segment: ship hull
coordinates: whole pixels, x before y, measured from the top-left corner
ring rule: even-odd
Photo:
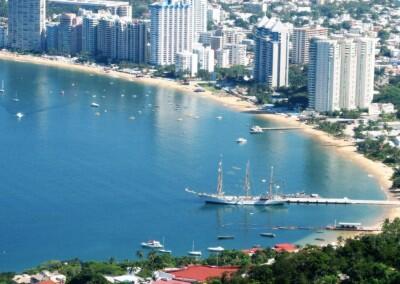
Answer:
[[[252,198],[237,196],[221,196],[223,197],[215,196],[199,195],[204,201],[205,202],[209,204],[229,205],[248,206],[281,206],[285,204],[287,200],[281,199],[272,199],[257,197],[250,197]]]

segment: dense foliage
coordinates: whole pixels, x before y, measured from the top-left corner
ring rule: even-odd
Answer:
[[[378,95],[374,97],[374,102],[385,103],[393,103],[396,109],[400,109],[400,78],[398,75],[397,77],[391,78],[388,84],[384,86],[379,90],[379,94]]]
[[[400,237],[400,219],[395,219],[393,223],[385,222],[383,226],[383,232],[378,235],[367,235],[359,238],[347,240],[344,244],[336,249],[332,246],[322,247],[309,246],[305,248],[298,253],[292,254],[284,253],[277,256],[273,265],[253,265],[237,274],[234,278],[223,282],[224,283],[308,283],[343,283],[347,284],[354,283],[400,283]],[[243,278],[244,271],[248,276]]]
[[[317,129],[321,130],[330,134],[336,137],[343,137],[345,128],[345,124],[338,122],[334,122],[320,121],[317,125]]]

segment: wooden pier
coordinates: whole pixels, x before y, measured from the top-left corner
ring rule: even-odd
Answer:
[[[301,129],[301,127],[262,127],[260,128],[264,131],[281,130],[290,130]]]
[[[353,205],[372,205],[393,206],[400,206],[400,201],[392,200],[360,200],[345,198],[337,198],[305,197],[289,197],[291,198],[286,198],[287,203],[291,204],[317,204],[326,205],[330,204]]]

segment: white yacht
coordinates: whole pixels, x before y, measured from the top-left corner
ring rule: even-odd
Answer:
[[[147,248],[151,248],[156,249],[163,248],[163,245],[158,241],[154,240],[150,240],[146,242],[142,242],[141,245],[142,247]]]
[[[97,108],[101,106],[97,103],[93,102],[89,105],[92,107]]]
[[[256,125],[254,127],[253,125],[250,129],[250,133],[253,134],[258,134],[263,133],[263,130],[260,126]]]
[[[203,199],[206,203],[226,205],[248,205],[261,206],[284,205],[288,200],[283,196],[273,192],[275,187],[276,189],[279,188],[273,181],[273,167],[271,167],[271,171],[270,180],[267,193],[263,195],[254,196],[250,194],[250,176],[249,163],[247,163],[246,173],[244,185],[244,191],[245,195],[225,195],[225,192],[223,190],[223,176],[222,161],[220,161],[218,168],[218,175],[217,192],[213,194],[198,192],[193,191],[185,188],[186,192],[194,194]]]
[[[194,246],[194,242],[193,240],[192,249],[192,250],[188,252],[188,255],[192,256],[196,256],[198,257],[202,255],[202,252],[200,251],[196,251]]]
[[[25,115],[23,113],[19,112],[17,114],[16,112],[16,116],[19,120],[20,119]]]
[[[162,246],[164,247],[158,250],[160,253],[168,254],[171,254],[172,252],[172,250],[169,250],[165,248],[165,238],[163,238],[163,241]]]
[[[213,252],[218,252],[216,253],[220,252],[223,252],[225,249],[223,247],[219,246],[217,247],[210,247],[209,246],[208,251]]]

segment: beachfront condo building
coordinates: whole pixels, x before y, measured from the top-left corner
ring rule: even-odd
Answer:
[[[10,48],[22,51],[30,51],[39,52],[43,50],[46,24],[45,22],[46,16],[46,0],[8,0],[8,20],[9,44]]]
[[[375,39],[353,36],[336,36],[329,38],[316,38],[312,39],[310,45],[308,83],[309,107],[321,112],[326,112],[344,109],[349,110],[359,108],[368,108],[373,98],[375,54]]]
[[[210,73],[214,72],[215,64],[215,54],[213,48],[212,50],[210,46],[204,46],[200,44],[197,44],[193,49],[193,53],[197,54],[198,58],[199,68],[200,70],[204,70]]]
[[[138,64],[144,64],[148,63],[149,55],[149,44],[148,40],[149,36],[149,22],[142,20],[135,20],[130,22],[128,27],[129,35],[129,61]]]
[[[150,45],[151,49],[150,56],[150,63],[154,65],[168,65],[175,64],[176,53],[185,51],[192,52],[193,36],[193,16],[191,4],[188,4],[180,1],[166,0],[160,3],[155,3],[150,6],[151,19],[150,38]]]
[[[229,65],[232,66],[237,65],[241,65],[245,66],[248,64],[247,55],[247,46],[243,44],[226,44],[223,49],[228,49],[229,51]]]
[[[111,34],[111,59],[117,61],[129,61],[129,32],[128,28],[130,22],[118,17],[113,26]]]
[[[100,17],[100,15],[92,12],[90,11],[85,11],[84,16],[83,14],[82,31],[82,53],[86,54],[90,56],[96,56],[97,48],[97,28],[99,23]]]
[[[107,13],[100,17],[99,22],[97,28],[97,46],[96,48],[97,52],[96,54],[98,58],[110,59],[111,58],[111,54],[112,36],[111,38],[112,31],[116,17],[112,15]]]
[[[197,75],[198,69],[198,55],[187,51],[182,51],[184,52],[179,52],[176,54],[175,65],[175,72],[184,76],[194,77]]]
[[[253,76],[255,81],[259,83],[264,84],[272,88],[284,87],[288,86],[289,51],[289,27],[276,18],[270,18],[264,17],[257,25],[254,36],[255,38],[255,50]]]
[[[81,51],[81,41],[82,33],[81,35],[82,29],[81,31],[82,25],[82,19],[73,13],[63,13],[60,18],[60,22],[58,26],[58,32],[57,36],[58,38],[57,42],[58,46],[58,52],[59,54],[75,56],[77,54]]]
[[[341,62],[340,53],[340,46],[336,40],[322,39],[315,38],[311,40],[310,47],[308,78],[308,91],[309,105],[311,108],[321,112],[330,111],[339,109],[340,83],[340,66]]]
[[[206,0],[187,0],[187,3],[190,4],[193,10],[193,36],[196,42],[199,40],[200,34],[200,33],[208,31],[207,30],[207,15],[208,1]]]
[[[305,26],[307,27],[294,28],[292,38],[291,62],[294,64],[308,64],[309,60],[309,50],[310,40],[315,37],[328,36],[328,29],[324,27],[318,26]]]
[[[356,101],[356,105],[361,108],[368,108],[373,100],[374,90],[375,51],[376,43],[376,39],[367,37],[356,38],[357,52],[357,78]]]
[[[4,48],[7,47],[8,43],[8,28],[7,24],[0,24],[0,48]]]

